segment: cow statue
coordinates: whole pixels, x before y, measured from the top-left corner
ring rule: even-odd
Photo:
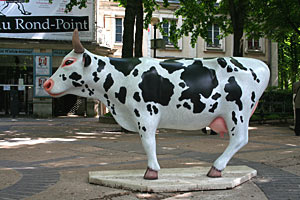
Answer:
[[[236,152],[248,143],[248,128],[249,120],[256,107],[259,99],[268,85],[270,73],[267,65],[261,61],[249,58],[235,58],[231,57],[221,58],[204,58],[169,60],[165,60],[149,58],[113,58],[98,56],[85,49],[80,42],[78,31],[74,30],[72,39],[73,49],[63,60],[61,65],[52,77],[44,83],[44,89],[53,97],[60,97],[67,94],[72,94],[84,97],[98,99],[107,106],[120,126],[128,130],[139,133],[145,151],[148,159],[148,166],[143,179],[157,179],[160,167],[157,160],[155,135],[158,128],[189,130],[197,130],[207,126],[221,134],[228,133],[230,140],[229,145],[223,153],[213,164],[207,176],[212,177],[221,177],[221,172]]]

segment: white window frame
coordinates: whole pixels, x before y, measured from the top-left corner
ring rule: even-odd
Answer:
[[[124,26],[123,28],[124,18],[122,17],[115,17],[115,24],[114,31],[115,29],[114,38],[114,43],[117,44],[123,44],[123,34]],[[117,41],[117,19],[121,19],[122,20],[121,27],[122,27],[121,34],[121,41]]]
[[[245,52],[248,53],[265,53],[265,38],[261,38],[258,40],[259,44],[259,47],[261,48],[257,49],[253,48],[249,48],[248,42],[249,40],[249,38],[248,37],[245,41]],[[250,39],[252,42],[253,43],[254,43],[254,39]]]
[[[223,39],[218,39],[219,41],[219,45],[218,47],[214,46],[209,46],[209,43],[205,41],[204,50],[205,51],[220,51],[224,52],[225,50],[225,38],[221,38]],[[215,24],[210,25],[212,26],[212,30],[211,28],[212,34],[212,44],[214,44],[214,40],[215,36],[214,33],[215,33],[214,29],[215,31]],[[219,34],[220,35],[222,34],[220,28],[218,28]]]
[[[160,17],[160,21],[164,22],[162,21],[166,20],[169,21],[168,28],[168,30],[170,30],[170,23],[171,21],[175,21],[178,26],[182,25],[181,24],[181,20],[180,19],[182,18],[176,19],[178,18],[166,17]],[[166,43],[166,46],[165,44],[166,49],[176,49],[174,45],[171,43]],[[182,50],[182,39],[181,37],[178,41],[178,44],[177,45],[179,50]],[[160,33],[156,34],[161,38],[165,37],[161,34],[159,30],[156,30]],[[169,31],[167,32],[169,33]]]

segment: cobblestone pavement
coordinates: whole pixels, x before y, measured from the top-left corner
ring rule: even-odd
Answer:
[[[141,193],[89,184],[87,180],[89,171],[131,169],[146,169],[146,158],[138,135],[133,133],[123,133],[118,125],[100,124],[95,118],[71,118],[37,119],[24,118],[18,119],[0,118],[0,200],[21,199],[85,199],[89,200],[108,199],[233,199],[269,199],[273,200],[280,199],[300,200],[300,137],[296,137],[287,125],[250,125],[250,131],[249,144],[245,147],[230,161],[229,165],[246,165],[258,170],[258,176],[250,181],[231,190],[187,192],[183,193]],[[204,166],[209,166],[223,152],[228,142],[228,137],[222,138],[215,135],[207,135],[199,131],[189,131],[169,130],[161,129],[157,135],[157,148],[159,161],[162,168]]]

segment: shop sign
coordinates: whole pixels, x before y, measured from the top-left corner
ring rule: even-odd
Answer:
[[[13,1],[7,0],[0,0],[1,4],[0,5],[0,37],[17,38],[42,39],[61,40],[71,40],[71,33],[76,27],[81,33],[81,40],[90,41],[94,40],[93,28],[94,26],[94,0],[87,0],[87,8],[78,9],[78,7],[74,7],[70,13],[65,13],[65,8],[69,1],[63,0],[56,0],[49,4],[49,0],[17,0]]]
[[[31,55],[33,53],[33,49],[1,49],[0,47],[0,55]]]

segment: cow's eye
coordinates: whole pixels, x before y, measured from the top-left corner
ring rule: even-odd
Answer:
[[[75,58],[71,58],[67,59],[63,64],[62,67],[65,67],[70,65],[74,63],[76,60]]]

